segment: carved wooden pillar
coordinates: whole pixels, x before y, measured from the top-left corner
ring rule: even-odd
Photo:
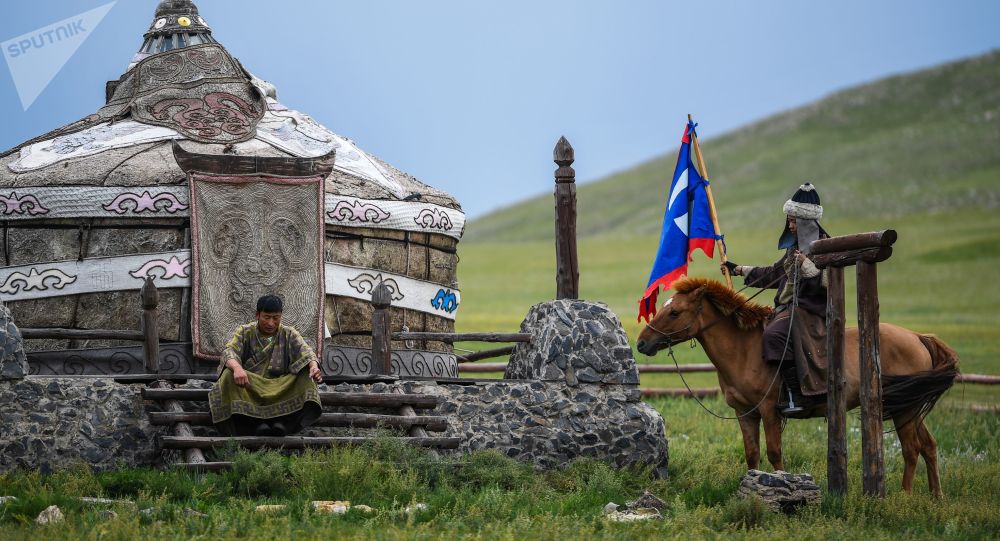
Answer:
[[[556,261],[557,268],[556,285],[556,299],[579,299],[579,272],[576,237],[576,204],[575,171],[571,166],[574,161],[574,150],[565,137],[561,137],[554,148],[554,162],[559,166],[555,173]]]
[[[374,309],[372,317],[372,375],[386,375],[391,374],[391,331],[390,326],[391,322],[389,309],[391,304],[391,292],[384,283],[379,283],[372,292],[372,305]]]
[[[143,286],[140,291],[143,310],[141,321],[141,329],[144,335],[143,348],[146,372],[150,374],[159,374],[159,346],[157,305],[158,307],[158,292],[152,277],[147,277]]]

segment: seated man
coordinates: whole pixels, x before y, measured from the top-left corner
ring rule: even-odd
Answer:
[[[231,435],[283,436],[295,432],[315,422],[322,412],[317,384],[323,380],[315,352],[295,329],[280,324],[283,306],[280,297],[266,294],[257,301],[256,321],[238,327],[222,353],[219,366],[220,377],[210,390],[209,401],[213,422],[225,433]]]

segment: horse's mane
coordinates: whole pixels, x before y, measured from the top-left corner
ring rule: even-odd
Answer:
[[[717,281],[699,277],[684,277],[674,282],[671,287],[678,293],[686,294],[695,293],[696,298],[705,298],[725,316],[732,317],[737,326],[742,330],[749,330],[763,326],[772,313],[774,308],[750,302],[741,294]]]

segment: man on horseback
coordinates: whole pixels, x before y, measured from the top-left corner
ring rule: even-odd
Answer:
[[[828,236],[819,223],[823,211],[818,194],[811,183],[804,183],[783,206],[786,222],[777,247],[786,251],[774,265],[760,267],[738,265],[730,261],[722,265],[733,275],[744,276],[746,286],[777,289],[774,314],[765,327],[763,341],[763,360],[778,366],[784,383],[784,391],[779,405],[782,415],[789,417],[807,417],[813,407],[825,403],[826,381],[825,325],[827,294],[827,274],[809,259],[811,242]]]

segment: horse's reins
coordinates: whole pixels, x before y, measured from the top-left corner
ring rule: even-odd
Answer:
[[[785,359],[791,335],[791,326],[794,322],[794,315],[798,302],[797,290],[792,301],[792,309],[789,316],[789,330],[777,368],[773,377],[761,399],[754,407],[736,416],[726,416],[720,415],[709,409],[693,391],[685,379],[673,352],[673,340],[671,336],[690,329],[701,314],[704,304],[699,304],[698,311],[692,316],[691,321],[685,328],[669,333],[659,330],[647,322],[646,327],[668,338],[667,348],[669,355],[673,361],[680,377],[691,397],[707,412],[715,417],[725,420],[738,420],[749,415],[759,409],[770,393],[781,372],[781,368]],[[785,276],[780,276],[764,286],[757,292],[743,301],[734,312],[781,280]],[[727,317],[723,315],[701,328],[698,333],[703,332],[722,321]],[[793,276],[793,289],[798,289],[798,274],[799,268],[796,264]],[[736,292],[739,293],[753,286],[748,285]]]

